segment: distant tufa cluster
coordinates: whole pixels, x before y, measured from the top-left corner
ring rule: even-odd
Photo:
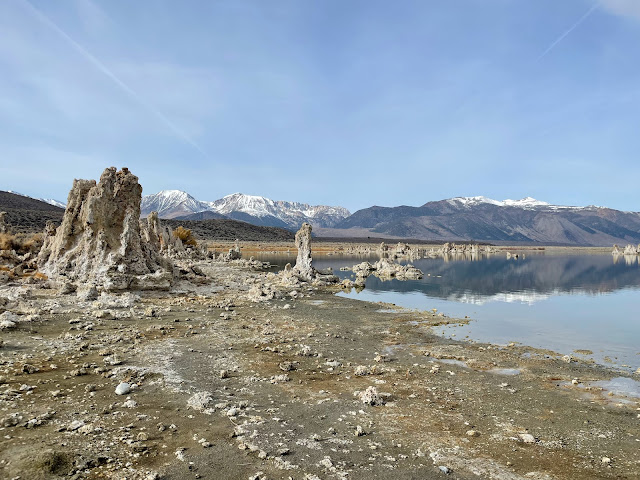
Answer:
[[[612,254],[615,255],[639,255],[640,253],[640,243],[637,247],[633,245],[629,244],[623,249],[622,249],[617,245],[614,244]]]

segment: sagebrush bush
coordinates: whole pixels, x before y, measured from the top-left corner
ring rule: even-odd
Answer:
[[[0,236],[0,250],[15,250],[17,254],[21,254],[22,255],[29,252],[33,253],[37,253],[40,249],[43,243],[43,239],[42,234],[14,234],[2,233]]]
[[[193,246],[197,246],[197,241],[193,236],[191,230],[183,227],[179,225],[173,232],[174,236],[180,239],[184,245]]]
[[[0,250],[13,250],[15,249],[14,244],[14,235],[9,234],[5,233],[1,233],[0,236]]]

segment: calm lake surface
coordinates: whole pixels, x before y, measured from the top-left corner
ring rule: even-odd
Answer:
[[[450,317],[463,318],[468,315],[472,320],[468,325],[440,327],[436,330],[443,335],[499,344],[514,342],[584,358],[591,358],[600,363],[635,369],[640,367],[640,266],[637,257],[614,257],[610,255],[585,255],[529,254],[524,259],[506,259],[503,253],[477,259],[423,259],[410,262],[425,273],[424,279],[405,281],[383,281],[373,276],[368,277],[365,289],[360,292],[342,293],[337,295],[368,301],[393,303],[403,307],[422,310],[436,309]],[[350,266],[368,259],[373,263],[379,257],[319,256],[314,258],[314,266],[319,269],[331,267],[340,278],[354,278],[351,271],[340,272],[340,267]],[[287,256],[260,256],[264,260],[282,266],[288,262],[295,263],[295,255]],[[576,353],[575,350],[591,350],[593,354]]]

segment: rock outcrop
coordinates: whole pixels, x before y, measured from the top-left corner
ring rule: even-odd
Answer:
[[[207,258],[207,252],[206,245],[185,247],[181,239],[177,236],[166,226],[162,226],[159,221],[158,212],[153,211],[148,215],[145,222],[141,220],[140,228],[143,244],[148,244],[148,247],[152,249],[152,254],[158,254],[175,259],[184,259],[199,260]]]
[[[146,289],[168,289],[174,279],[174,270],[172,262],[160,254],[161,246],[165,240],[156,218],[148,221],[147,228],[141,233],[139,220],[142,189],[137,177],[124,168],[120,172],[111,166],[104,171],[98,183],[93,180],[74,180],[61,226],[53,232],[50,228],[38,258],[38,268],[50,278],[96,285],[105,290]]]
[[[352,267],[352,270],[357,277],[363,277],[365,278],[375,271],[376,268],[370,262],[366,261]]]
[[[387,258],[382,258],[377,262],[373,264],[367,262],[363,262],[352,267],[353,271],[356,275],[355,285],[364,285],[366,278],[372,274],[382,279],[386,279],[395,278],[399,280],[416,279],[421,279],[424,273],[410,264],[404,265],[393,262]]]
[[[308,281],[313,280],[316,272],[312,266],[311,245],[311,236],[312,228],[310,224],[305,222],[298,231],[295,236],[295,244],[298,252],[295,266],[293,268],[293,273],[303,280]]]
[[[305,282],[312,283],[316,285],[325,285],[339,282],[339,278],[328,271],[318,271],[312,265],[311,238],[312,226],[304,222],[295,237],[295,244],[298,250],[296,262],[294,267],[287,265],[280,275],[281,283],[291,286],[294,286],[301,282]]]
[[[415,279],[419,279],[423,278],[423,272],[417,268],[410,264],[404,265],[383,258],[374,264],[373,266],[375,270],[373,274],[381,278],[395,278],[400,280]]]
[[[238,239],[236,239],[234,247],[230,248],[227,253],[221,254],[218,259],[221,261],[228,262],[234,260],[240,260],[242,257]]]

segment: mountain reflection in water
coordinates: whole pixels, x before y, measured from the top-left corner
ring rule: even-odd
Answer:
[[[410,262],[426,274],[422,280],[396,281],[383,281],[373,276],[368,277],[365,290],[337,294],[355,299],[393,303],[403,307],[422,310],[435,309],[457,319],[469,315],[473,321],[469,325],[440,328],[439,333],[486,342],[505,344],[514,341],[535,347],[546,348],[565,354],[580,356],[575,350],[590,350],[594,353],[588,357],[602,363],[628,366],[634,370],[640,366],[640,321],[637,314],[640,303],[640,267],[637,256],[526,254],[526,258],[507,259],[503,252],[477,258],[463,257],[423,259]],[[340,271],[340,267],[350,267],[365,260],[375,262],[378,256],[315,256],[313,265],[319,269],[332,268],[341,279],[354,277],[352,271]],[[295,262],[295,255],[263,258],[281,266]]]
[[[422,280],[412,281],[383,281],[373,276],[367,280],[366,288],[375,291],[422,292],[431,297],[468,303],[482,304],[489,300],[533,302],[547,298],[551,295],[567,293],[603,294],[626,288],[640,288],[640,267],[636,261],[632,263],[609,255],[576,255],[558,256],[530,255],[517,260],[494,256],[482,259],[478,261],[468,260],[421,259],[411,263],[423,271],[425,276]]]

